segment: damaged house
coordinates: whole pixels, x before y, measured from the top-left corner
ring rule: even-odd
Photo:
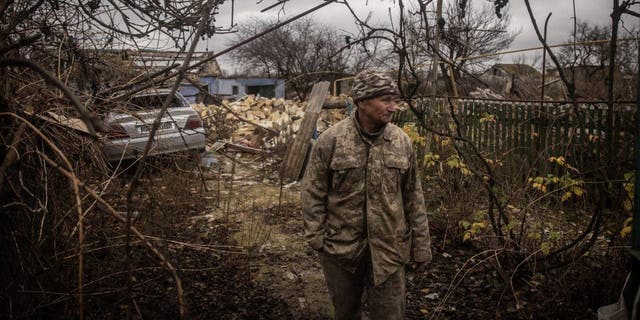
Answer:
[[[251,78],[239,78],[225,77],[217,62],[213,57],[213,52],[207,51],[205,52],[196,52],[191,56],[190,65],[202,64],[196,68],[190,69],[186,79],[180,84],[179,90],[189,103],[206,102],[207,98],[203,91],[209,94],[232,100],[251,94],[269,98],[283,98],[285,94],[285,79]],[[128,62],[133,69],[146,71],[150,73],[157,72],[170,67],[184,63],[187,53],[149,50],[140,51],[132,50],[123,50],[120,54],[123,61]]]
[[[229,99],[234,100],[247,95],[254,95],[267,98],[284,98],[285,94],[285,79],[255,78],[240,78],[222,77],[206,76],[198,79],[207,86],[207,90],[210,94]],[[185,86],[181,86],[181,92],[186,90]]]
[[[229,100],[235,100],[248,95],[253,95],[268,98],[285,98],[285,79],[253,78],[239,78],[225,77],[220,74],[202,74],[191,81],[183,81],[180,85],[179,90],[189,103],[211,103],[210,98],[201,92],[206,92],[210,95]],[[198,86],[194,85],[196,82]]]
[[[567,78],[575,83],[575,94],[578,99],[589,100],[608,100],[608,95],[607,90],[608,66],[600,65],[584,65],[567,67],[562,69]],[[625,74],[618,69],[614,71],[614,99],[625,100],[633,100],[635,96],[636,81],[633,75]],[[558,69],[550,69],[548,73],[558,78]]]
[[[529,100],[536,100],[540,99],[542,77],[542,73],[530,66],[525,64],[496,64],[481,74],[480,79],[486,83],[492,91],[506,98]],[[545,88],[544,92],[546,100],[564,100],[566,95],[566,90],[558,77],[553,75],[547,75],[545,78]]]

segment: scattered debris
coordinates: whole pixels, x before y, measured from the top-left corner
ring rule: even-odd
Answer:
[[[266,98],[249,95],[243,99],[232,102],[224,99],[220,105],[210,104],[212,105],[196,104],[192,106],[199,112],[205,123],[210,128],[213,124],[212,118],[216,111],[222,109],[227,112],[226,119],[230,121],[238,121],[238,127],[232,134],[231,141],[227,141],[227,146],[237,147],[242,146],[250,148],[241,151],[254,153],[259,149],[265,151],[273,150],[277,145],[285,145],[292,142],[300,128],[307,104],[307,102],[299,102],[277,98]],[[327,98],[330,109],[322,108],[317,123],[316,131],[320,133],[347,116],[347,98],[343,96]],[[210,139],[218,140],[209,129]],[[337,108],[340,104],[342,108]]]
[[[430,300],[435,300],[439,298],[439,294],[437,293],[433,293],[425,295],[425,299],[426,298]]]

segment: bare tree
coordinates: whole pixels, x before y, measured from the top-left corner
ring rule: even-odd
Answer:
[[[291,87],[297,94],[299,98],[304,99],[308,91],[308,81],[320,79],[329,80],[341,77],[348,69],[348,56],[343,52],[338,52],[345,42],[336,29],[329,25],[325,25],[309,18],[305,18],[279,29],[256,40],[238,49],[234,54],[235,59],[245,67],[247,74],[271,77],[281,77],[287,79]],[[258,20],[239,27],[237,35],[239,41],[261,32],[276,22],[266,20]]]
[[[451,2],[447,5],[443,15],[446,21],[441,46],[443,54],[451,60],[455,60],[460,68],[482,66],[485,62],[493,58],[487,58],[468,60],[460,60],[466,58],[494,53],[506,49],[510,46],[518,32],[507,31],[511,21],[511,16],[505,13],[499,18],[494,14],[495,8],[492,4],[481,2],[478,9],[478,2],[466,1]]]
[[[504,50],[509,47],[519,32],[508,31],[512,16],[504,12],[499,17],[494,14],[495,9],[494,5],[482,2],[460,1],[448,3],[444,9],[442,18],[433,26],[429,26],[425,18],[416,11],[407,16],[406,32],[405,36],[411,39],[409,47],[412,56],[422,59],[430,59],[434,53],[428,42],[418,40],[428,38],[434,34],[434,28],[441,28],[441,41],[439,46],[440,54],[455,63],[456,69],[474,70],[484,67],[486,62],[496,59],[492,57],[478,58],[482,56]]]
[[[596,25],[592,24],[587,21],[578,21],[577,24],[575,38],[571,37],[567,42],[574,41],[577,45],[562,47],[558,55],[560,62],[564,67],[575,66],[595,66],[603,68],[609,64],[610,48],[608,39],[611,35],[611,25]],[[630,42],[628,38],[635,37],[638,32],[637,28],[634,26],[624,32],[628,37],[623,34],[618,42],[617,47],[616,59],[615,63],[619,71],[629,74],[634,73],[637,69],[637,48],[634,40]]]

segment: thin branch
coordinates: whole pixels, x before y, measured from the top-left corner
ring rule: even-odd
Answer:
[[[545,50],[549,55],[555,65],[559,75],[565,85],[566,85],[569,92],[569,98],[571,101],[575,101],[575,83],[569,81],[564,72],[559,61],[547,43],[543,35],[540,31],[530,5],[529,0],[524,0],[530,18],[535,31],[537,35],[539,40],[543,46]]]
[[[144,235],[133,226],[131,224],[127,229],[143,242],[146,247],[160,260],[161,265],[168,269],[172,275],[176,284],[176,286],[180,311],[181,319],[184,319],[185,312],[184,293],[181,281],[175,268],[154,245],[149,242]],[[76,183],[95,200],[102,204],[108,213],[119,222],[126,225],[126,219],[118,214],[116,210],[93,190],[81,181],[76,179]],[[64,175],[70,179],[76,178],[73,174],[59,166],[56,162],[45,156],[44,157],[45,161]]]
[[[194,39],[182,65],[179,69],[174,83],[161,108],[153,122],[145,148],[135,173],[131,181],[130,187],[127,193],[127,211],[126,220],[127,230],[131,230],[132,224],[133,195],[138,185],[139,181],[145,161],[151,149],[155,135],[160,126],[161,120],[164,116],[185,74],[189,68],[190,62],[197,45],[198,41],[202,35],[209,21],[209,16],[214,7],[214,0],[209,0],[204,5],[200,14],[200,23],[196,32],[193,38]],[[129,245],[130,241],[129,236],[129,232],[127,232],[127,265],[130,266],[130,262],[131,253]],[[131,280],[128,281],[130,291],[131,293]],[[181,318],[184,318],[184,314],[181,309]],[[129,279],[133,276],[130,274]]]
[[[22,136],[25,130],[26,125],[23,123],[19,125],[17,130],[14,134],[14,136],[10,144],[6,147],[7,151],[3,160],[0,166],[0,194],[4,184],[5,172],[12,164],[20,158],[19,154],[16,147],[19,142],[22,138]]]
[[[83,230],[83,219],[78,180],[76,176],[73,172],[73,167],[71,163],[62,151],[38,129],[35,127],[25,119],[12,113],[0,113],[0,115],[10,115],[22,121],[21,126],[21,132],[25,131],[23,126],[27,125],[45,140],[49,146],[55,153],[65,164],[70,175],[70,183],[72,184],[78,215],[78,290],[79,318],[84,320],[83,299],[82,289],[83,275],[83,255],[82,253],[84,237]],[[46,158],[44,154],[40,155]],[[62,169],[57,163],[56,165]],[[21,134],[16,136],[18,137],[22,135]]]
[[[90,134],[94,137],[96,137],[96,129],[104,132],[107,131],[105,124],[100,121],[96,114],[87,110],[85,106],[81,104],[77,97],[71,92],[71,90],[58,79],[53,76],[41,67],[32,61],[20,58],[5,58],[0,60],[0,66],[19,66],[28,68],[39,74],[49,82],[62,91],[72,103],[72,104],[80,113],[81,118],[87,127]]]

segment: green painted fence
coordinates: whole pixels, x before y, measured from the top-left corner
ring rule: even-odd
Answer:
[[[459,123],[462,134],[489,157],[501,159],[514,155],[534,161],[539,161],[552,156],[563,156],[573,165],[583,169],[587,169],[606,164],[604,159],[609,149],[614,151],[613,159],[621,166],[631,166],[633,139],[635,132],[633,119],[635,115],[635,107],[628,105],[615,105],[613,114],[613,130],[608,130],[609,113],[607,105],[602,103],[581,103],[576,106],[569,104],[489,101],[475,100],[456,100],[452,109],[444,99],[436,99],[434,104],[430,99],[425,99],[422,103],[417,102],[418,108],[424,111],[424,119],[428,126],[440,132],[454,133],[455,123],[450,110]],[[400,124],[417,121],[415,115],[410,111],[403,111],[397,114],[395,121]]]

